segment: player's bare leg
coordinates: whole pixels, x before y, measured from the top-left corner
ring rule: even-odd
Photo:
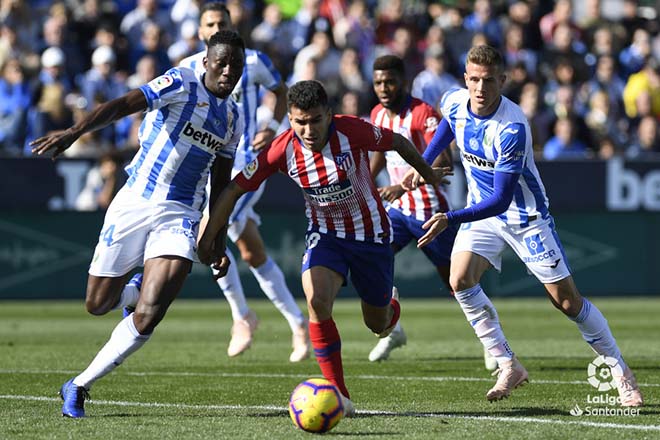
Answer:
[[[241,254],[241,258],[248,264],[253,274],[259,283],[262,290],[285,318],[290,326],[292,334],[292,352],[289,359],[292,362],[298,362],[309,357],[309,338],[306,321],[286,283],[284,275],[278,265],[267,255],[264,243],[255,221],[248,219],[240,236],[235,242]]]
[[[146,343],[155,328],[164,316],[169,306],[180,290],[186,277],[190,270],[192,262],[180,257],[167,256],[146,260],[145,265],[144,278],[140,296],[135,311],[121,321],[115,328],[108,341],[85,370],[79,375],[65,383],[59,392],[64,400],[63,415],[76,418],[85,416],[83,404],[89,390],[95,381],[111,372],[129,356]],[[122,285],[117,281],[100,284],[114,287]],[[115,278],[123,281],[127,276]]]
[[[528,374],[511,349],[503,333],[495,307],[480,286],[479,282],[483,274],[490,266],[488,260],[471,252],[459,252],[452,255],[450,282],[455,297],[472,327],[483,345],[496,360],[499,368],[495,372],[498,378],[494,386],[487,392],[486,397],[489,401],[495,401],[508,397],[513,390],[528,381]]]
[[[309,317],[309,330],[311,342],[320,368],[324,377],[334,384],[345,398],[345,415],[350,416],[354,411],[349,411],[352,407],[350,396],[345,384],[341,354],[341,339],[332,316],[333,305],[337,294],[343,283],[344,279],[339,273],[323,266],[314,266],[302,273],[302,282],[307,302]]]
[[[90,314],[97,315],[102,315],[107,313],[111,310],[116,307],[120,300],[120,297],[125,286],[131,275],[127,274],[119,277],[100,277],[89,274],[87,284],[85,305],[86,309]]]
[[[597,354],[615,359],[621,368],[615,376],[617,383],[622,406],[638,407],[643,405],[643,397],[640,391],[633,373],[624,360],[608,325],[607,321],[598,308],[587,299],[582,297],[578,291],[573,278],[570,276],[557,282],[545,284],[548,296],[555,307],[576,323],[585,340]]]

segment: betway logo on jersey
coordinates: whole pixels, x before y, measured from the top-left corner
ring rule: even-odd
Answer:
[[[308,188],[303,189],[311,201],[321,204],[335,203],[343,200],[353,195],[355,192],[349,179],[343,181],[325,186]]]
[[[223,140],[217,137],[213,134],[205,130],[195,128],[191,122],[188,121],[182,132],[182,136],[188,139],[192,143],[203,148],[217,152],[224,146]]]
[[[465,160],[477,168],[484,169],[494,169],[495,163],[486,159],[480,157],[469,153],[463,152],[462,155]]]

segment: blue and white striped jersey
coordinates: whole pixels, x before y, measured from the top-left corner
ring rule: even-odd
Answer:
[[[138,136],[140,149],[126,169],[129,177],[126,185],[146,199],[157,201],[175,200],[199,210],[206,203],[205,188],[211,166],[216,156],[233,159],[243,128],[242,115],[237,104],[231,99],[220,99],[209,92],[203,83],[202,76],[187,68],[173,68],[140,88],[146,98],[149,109],[140,127]]]
[[[260,85],[272,91],[281,83],[281,76],[267,55],[259,51],[251,49],[245,49],[245,64],[241,78],[232,92],[233,99],[241,105],[245,123],[243,136],[238,147],[232,175],[236,175],[249,163],[253,160],[256,154],[252,149],[252,141],[257,130],[256,110],[259,105],[259,89]],[[183,59],[178,66],[188,67],[198,72],[204,72],[203,59],[206,55],[206,50]]]
[[[471,206],[491,196],[494,190],[494,171],[520,174],[512,202],[508,209],[497,217],[508,224],[525,226],[534,218],[545,218],[549,217],[548,202],[544,187],[534,161],[530,127],[525,116],[519,106],[502,95],[500,106],[492,115],[485,117],[474,115],[469,109],[469,93],[467,89],[452,89],[445,94],[441,103],[442,114],[447,120],[454,134],[465,172],[468,188],[468,196],[467,205]]]

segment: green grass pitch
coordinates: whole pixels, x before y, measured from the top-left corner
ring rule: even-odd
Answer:
[[[249,301],[261,320],[252,348],[239,358],[229,359],[225,352],[229,336],[230,316],[226,302],[219,300],[177,300],[149,342],[115,371],[96,383],[86,406],[87,419],[74,420],[61,417],[61,402],[56,394],[62,383],[86,367],[120,318],[119,311],[97,318],[86,313],[81,302],[0,302],[0,439],[308,439],[312,435],[295,429],[286,410],[289,394],[300,380],[321,375],[313,359],[290,365],[290,333],[285,321],[268,301]],[[587,383],[587,365],[595,358],[573,324],[551,306],[546,299],[494,299],[511,346],[530,372],[530,383],[502,402],[488,403],[484,396],[494,380],[483,367],[482,350],[458,306],[450,299],[410,300],[402,299],[402,322],[408,336],[408,345],[394,352],[387,362],[371,363],[366,358],[376,339],[362,323],[356,300],[339,300],[335,306],[335,318],[341,335],[346,381],[358,411],[356,418],[342,420],[328,435],[332,438],[388,439],[463,439],[551,439],[660,438],[660,346],[657,339],[660,298],[592,298],[608,319],[625,357],[636,373],[647,403],[636,416],[587,414],[587,408],[619,408],[592,401],[601,394]],[[583,415],[571,415],[570,410],[579,407]]]

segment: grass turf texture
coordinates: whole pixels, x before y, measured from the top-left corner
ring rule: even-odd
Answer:
[[[63,382],[84,369],[109,336],[120,316],[119,311],[97,318],[85,313],[81,302],[0,302],[0,439],[115,439],[308,438],[312,435],[295,429],[285,409],[292,389],[303,379],[321,376],[314,359],[290,365],[290,333],[286,322],[267,301],[250,301],[261,321],[252,348],[238,358],[230,359],[225,354],[231,322],[226,302],[177,300],[149,342],[112,373],[95,384],[86,407],[88,417],[81,420],[63,419],[57,391]],[[573,416],[568,413],[573,407],[619,407],[587,402],[588,397],[600,394],[586,382],[587,366],[595,357],[582,339],[574,324],[553,309],[547,300],[525,299],[494,299],[509,341],[530,373],[530,384],[515,391],[510,399],[490,404],[484,398],[494,380],[484,368],[481,348],[458,306],[451,300],[402,300],[402,322],[409,339],[407,347],[394,351],[387,362],[371,363],[366,358],[376,339],[361,322],[358,302],[344,299],[335,303],[335,319],[341,334],[346,381],[359,414],[356,418],[343,420],[328,435],[339,438],[393,439],[484,438],[494,439],[531,438],[553,439],[660,438],[660,346],[657,342],[657,312],[660,308],[659,298],[619,299],[594,298],[594,302],[608,318],[618,342],[641,384],[646,401],[638,416]]]

